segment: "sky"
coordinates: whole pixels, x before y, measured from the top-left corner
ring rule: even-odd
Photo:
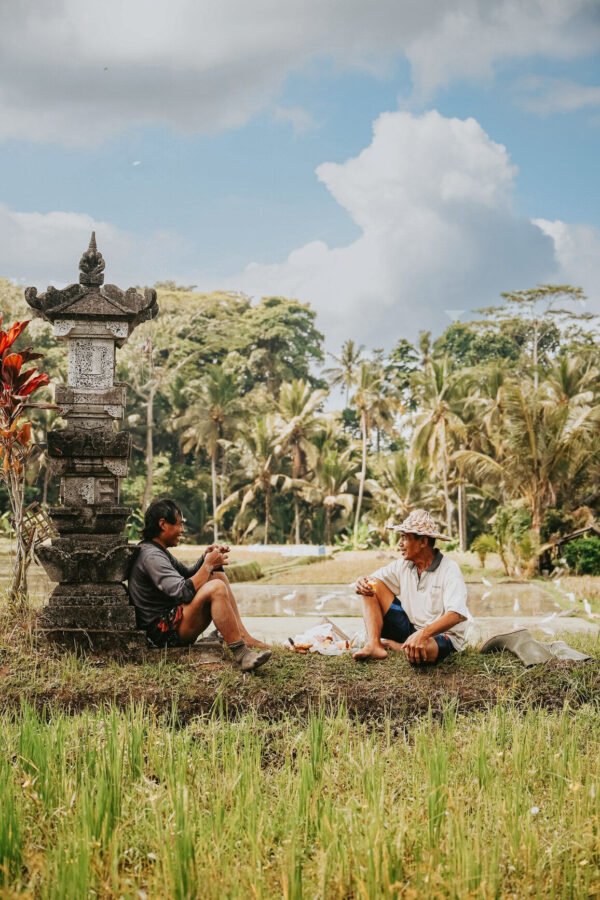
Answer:
[[[572,283],[584,288],[589,312],[600,312],[600,0],[299,0],[69,0],[0,0],[0,275],[41,290],[78,280],[78,262],[93,229],[106,262],[106,280],[123,288],[169,280],[207,290],[243,291],[251,296],[284,295],[312,304],[329,349],[336,351],[347,338],[384,349],[427,328],[437,335],[453,320],[470,318],[473,309],[501,302],[500,293],[547,283]]]

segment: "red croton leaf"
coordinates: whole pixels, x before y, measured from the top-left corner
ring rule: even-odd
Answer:
[[[13,390],[18,380],[23,362],[22,355],[15,353],[7,355],[1,362],[0,375],[3,385],[6,390]]]
[[[34,360],[43,358],[45,354],[34,352],[32,348],[28,347],[29,348],[19,351],[21,356],[23,357],[23,363],[28,362]]]
[[[20,396],[24,397],[28,396],[40,387],[49,384],[49,376],[45,373],[40,373],[29,381],[20,391]]]
[[[32,431],[30,422],[25,422],[19,430],[16,438],[22,446],[28,446],[31,442],[31,437]]]
[[[36,374],[37,370],[35,367],[30,368],[30,369],[20,372],[13,385],[13,392],[18,396],[22,395],[22,390],[30,378]]]
[[[21,322],[16,322],[9,328],[7,332],[0,330],[0,357],[4,354],[5,350],[12,346],[21,333],[27,326],[30,320],[28,320]]]

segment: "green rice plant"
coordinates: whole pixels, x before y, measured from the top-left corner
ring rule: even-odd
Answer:
[[[14,780],[9,762],[2,753],[0,757],[0,887],[11,884],[18,875],[22,862],[23,851],[22,842],[22,827],[16,795]]]
[[[500,707],[467,716],[450,706],[439,720],[432,715],[403,728],[358,723],[342,710],[331,716],[322,709],[303,721],[291,718],[270,722],[253,715],[232,719],[207,716],[182,727],[173,711],[162,719],[135,705],[121,711],[112,706],[69,716],[27,708],[0,715],[0,848],[4,891],[48,898],[98,896],[233,897],[422,897],[589,896],[598,884],[599,775],[597,707],[553,712]]]

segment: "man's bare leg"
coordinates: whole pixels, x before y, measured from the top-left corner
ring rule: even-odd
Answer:
[[[212,620],[228,644],[237,642],[243,639],[236,617],[232,609],[226,589],[222,582],[214,580],[208,582],[200,588],[191,602],[183,606],[183,617],[178,629],[178,634],[182,643],[193,643],[196,639],[206,628]]]
[[[381,633],[383,625],[383,619],[395,597],[392,592],[383,582],[377,581],[372,595],[362,595],[363,607],[363,616],[367,633],[367,641],[364,647],[354,653],[353,658],[358,660],[377,659],[386,659],[388,654],[381,640]]]
[[[225,573],[219,572],[214,572],[210,579],[217,579],[225,585],[230,603],[238,625],[242,638],[247,646],[255,648],[268,649],[270,645],[260,641],[252,636],[245,627],[240,615],[238,606],[229,581]]]
[[[178,628],[178,635],[181,643],[192,644],[212,619],[227,643],[236,663],[242,672],[253,672],[269,660],[272,654],[270,650],[257,651],[248,647],[243,640],[224,582],[216,579],[208,582],[200,588],[191,602],[183,607],[183,617]]]

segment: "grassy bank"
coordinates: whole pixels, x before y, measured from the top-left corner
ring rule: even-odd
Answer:
[[[0,716],[0,880],[8,897],[21,891],[44,898],[111,897],[340,897],[591,896],[598,887],[599,727],[597,711],[588,706],[557,712],[530,709],[524,715],[504,706],[466,717],[449,702],[440,720],[426,716],[407,730],[392,728],[389,719],[376,729],[357,722],[341,707],[334,716],[316,711],[303,722],[287,717],[272,723],[248,714],[233,723],[218,713],[196,719],[183,729],[170,717],[158,717],[140,705],[89,711],[72,716],[50,711],[42,716],[28,707]]]
[[[575,708],[600,699],[600,640],[594,635],[568,635],[568,643],[593,655],[595,660],[577,665],[557,661],[527,670],[510,654],[481,655],[472,649],[450,658],[437,668],[414,669],[401,654],[393,654],[383,663],[358,664],[348,656],[333,658],[316,655],[300,656],[276,647],[271,662],[254,677],[242,677],[228,658],[204,657],[193,651],[146,651],[131,658],[111,659],[101,655],[78,656],[53,649],[35,629],[35,616],[23,624],[6,617],[0,619],[0,709],[15,709],[24,700],[39,710],[49,704],[54,710],[78,711],[114,702],[121,707],[137,701],[159,714],[176,703],[182,723],[211,712],[219,702],[231,717],[252,713],[273,720],[289,715],[306,716],[308,709],[321,706],[332,711],[342,706],[359,721],[386,718],[402,723],[422,717],[431,709],[437,716],[451,700],[462,710],[480,710],[502,701],[523,710],[532,707],[559,709],[566,703]]]

